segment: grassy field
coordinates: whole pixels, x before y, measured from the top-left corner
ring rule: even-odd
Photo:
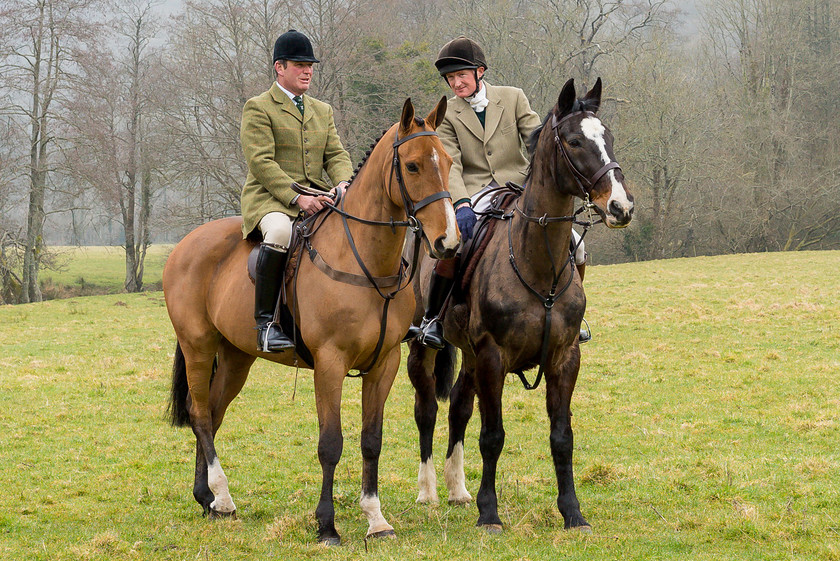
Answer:
[[[68,246],[50,246],[51,258],[55,263],[54,270],[47,269],[40,273],[39,278],[46,297],[51,298],[82,295],[118,293],[123,291],[125,276],[125,253],[123,247],[99,246],[82,247]],[[159,290],[164,263],[173,246],[168,244],[150,246],[144,264],[144,287],[148,290]]]
[[[359,380],[346,380],[344,397],[345,449],[336,480],[337,524],[345,545],[330,550],[315,544],[314,510],[320,486],[312,375],[258,361],[244,390],[230,408],[217,442],[240,518],[232,521],[206,521],[191,494],[195,442],[190,430],[169,428],[164,419],[174,341],[161,293],[95,296],[0,308],[0,477],[8,489],[0,495],[0,560],[170,559],[177,560],[275,559],[666,560],[840,560],[840,274],[840,251],[712,257],[593,267],[587,273],[588,313],[595,339],[583,349],[583,366],[573,402],[578,496],[593,533],[565,532],[558,512],[542,389],[527,393],[511,375],[505,394],[506,445],[499,466],[500,513],[507,527],[504,535],[490,536],[475,528],[476,507],[448,507],[441,474],[447,434],[439,425],[436,442],[440,506],[416,506],[417,450],[411,387],[403,368],[387,405],[380,485],[383,513],[398,531],[398,539],[364,543],[366,522],[358,506],[361,464],[359,450]],[[475,495],[480,475],[476,418],[467,434],[467,488]]]

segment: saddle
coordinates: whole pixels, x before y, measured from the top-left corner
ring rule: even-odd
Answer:
[[[516,199],[521,195],[523,188],[512,182],[507,182],[505,188],[500,188],[498,193],[492,198],[490,207],[479,219],[476,225],[475,233],[461,258],[461,267],[459,271],[460,289],[466,293],[476,268],[491,239],[497,225],[502,220],[509,219],[510,215],[508,210]]]

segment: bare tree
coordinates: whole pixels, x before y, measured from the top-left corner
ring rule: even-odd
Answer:
[[[74,53],[80,44],[91,39],[90,8],[95,5],[95,0],[9,0],[0,15],[0,26],[8,35],[4,38],[9,48],[1,54],[0,70],[4,85],[10,89],[11,106],[8,111],[28,128],[28,201],[20,301],[25,302],[42,300],[37,276],[45,250],[43,231],[45,217],[45,202],[56,138],[53,127],[60,94],[73,63]]]
[[[239,210],[239,196],[247,171],[239,141],[239,130],[242,108],[246,100],[266,88],[273,40],[268,48],[267,29],[274,24],[273,15],[289,11],[280,9],[279,3],[260,3],[249,0],[214,0],[207,2],[188,2],[170,29],[171,47],[164,63],[169,77],[164,85],[168,99],[161,100],[166,117],[165,125],[177,146],[179,163],[173,178],[174,186],[181,194],[178,203],[170,205],[173,227],[190,228],[204,222]]]
[[[159,152],[164,148],[151,138],[157,127],[151,96],[156,86],[152,70],[153,54],[149,52],[149,43],[157,29],[157,22],[152,12],[153,2],[139,0],[119,7],[114,27],[117,31],[116,57],[107,46],[110,37],[105,37],[98,50],[92,50],[79,62],[80,72],[67,105],[69,110],[64,120],[71,138],[67,161],[68,172],[79,181],[90,185],[108,207],[116,211],[123,229],[126,273],[124,287],[129,293],[142,290],[145,255],[151,242],[150,221],[153,200],[154,184],[159,173]]]
[[[704,13],[706,43],[716,96],[727,100],[726,114],[717,116],[728,123],[716,140],[723,148],[714,164],[736,178],[727,207],[720,208],[716,225],[727,247],[742,251],[759,251],[820,247],[840,241],[839,198],[840,157],[836,150],[839,129],[837,91],[840,86],[840,61],[826,53],[836,53],[840,43],[836,30],[840,9],[837,3],[820,0],[715,0],[706,3]]]

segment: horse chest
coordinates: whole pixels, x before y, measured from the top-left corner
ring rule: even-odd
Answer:
[[[508,263],[496,263],[488,270],[494,273],[477,276],[472,295],[474,303],[472,307],[474,316],[470,322],[473,326],[480,326],[482,332],[490,335],[499,346],[527,354],[541,343],[546,322],[546,307],[541,299],[526,289],[513,274],[507,275],[503,273],[505,267],[509,268]],[[551,319],[551,335],[554,340],[568,330],[576,333],[583,318],[585,307],[585,296],[580,285],[574,282],[554,304],[550,309]],[[543,297],[547,296],[549,290],[545,290]]]

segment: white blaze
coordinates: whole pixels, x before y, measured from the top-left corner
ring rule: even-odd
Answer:
[[[460,244],[457,240],[457,224],[455,217],[454,208],[451,201],[446,206],[446,219],[447,223],[444,240],[444,247],[447,249],[454,249]],[[439,166],[440,156],[434,147],[432,150],[432,160],[434,168],[438,174],[442,185],[444,180]]]
[[[605,166],[612,161],[606,150],[606,142],[604,138],[605,128],[599,119],[595,117],[586,117],[580,122],[581,130],[585,137],[594,142],[599,149],[602,161]],[[614,170],[610,170],[607,175],[611,183],[611,194],[609,202],[615,201],[621,207],[627,209],[633,206],[620,182],[618,182],[615,176]]]

